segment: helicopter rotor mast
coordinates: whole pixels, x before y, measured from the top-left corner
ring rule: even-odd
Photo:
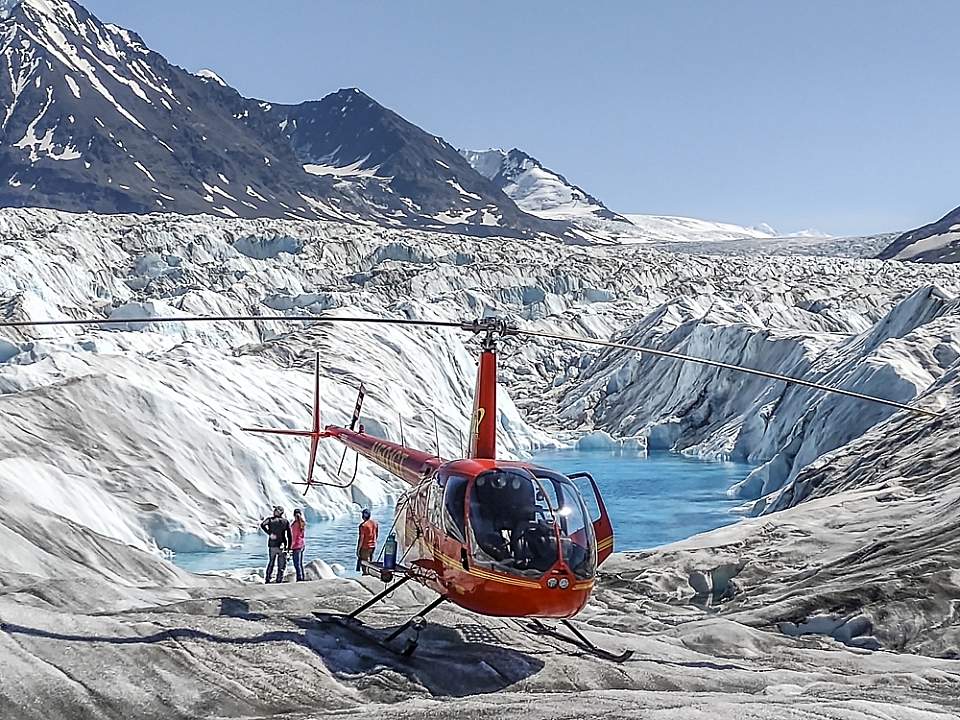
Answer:
[[[474,459],[496,459],[497,409],[496,393],[497,379],[497,349],[498,339],[517,334],[518,328],[502,319],[494,317],[488,317],[462,323],[461,329],[478,334],[483,334],[481,342],[481,353],[478,366],[474,406],[469,434],[470,442],[468,457]]]

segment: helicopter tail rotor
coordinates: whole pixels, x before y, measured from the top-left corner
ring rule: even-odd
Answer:
[[[331,435],[321,429],[321,418],[319,400],[320,358],[317,352],[314,376],[314,389],[312,419],[312,427],[308,430],[298,430],[252,427],[254,428],[241,428],[246,432],[277,435],[305,437],[310,438],[310,452],[305,482],[293,484],[305,486],[304,495],[308,493],[311,487],[322,485],[343,488],[349,487],[353,481],[344,485],[329,483],[318,482],[314,480],[314,473],[320,440]],[[361,395],[354,415],[359,416],[359,406],[362,399],[362,387]]]

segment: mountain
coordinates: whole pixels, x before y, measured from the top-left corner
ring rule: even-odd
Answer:
[[[684,217],[617,213],[611,210],[601,201],[557,172],[546,167],[538,160],[520,149],[514,148],[508,151],[494,149],[478,151],[460,150],[461,154],[478,173],[489,180],[526,212],[545,219],[568,221],[597,240],[620,244],[649,243],[710,243],[737,240],[767,240],[781,237],[774,229],[766,225],[751,227]],[[789,236],[805,236],[827,237],[811,230]]]
[[[882,259],[908,260],[922,262],[949,263],[960,262],[960,208],[956,208],[937,221],[900,235],[877,256]]]
[[[149,49],[135,32],[101,22],[73,0],[23,0],[7,8],[0,30],[0,206],[37,206],[74,211],[147,213],[151,212],[204,213],[247,218],[330,219],[472,233],[516,236],[565,235],[568,226],[524,213],[490,181],[476,173],[451,145],[401,118],[356,89],[342,90],[321,100],[288,106],[244,98],[211,70],[190,74]]]
[[[424,228],[441,229],[463,224],[488,228],[510,227],[533,231],[549,225],[523,212],[493,183],[475,171],[456,149],[441,138],[430,134],[379,104],[356,88],[333,93],[319,101],[293,106],[272,105],[265,114],[281,131],[305,172],[312,175],[337,178],[338,183],[348,184],[390,211],[419,218]],[[563,232],[563,226],[558,224],[549,228],[555,232]]]
[[[626,242],[713,242],[746,239],[772,239],[778,237],[776,231],[769,226],[747,227],[726,223],[683,217],[634,214],[624,215],[631,226],[621,241]]]
[[[491,181],[517,204],[524,211],[546,219],[575,220],[607,220],[627,222],[626,218],[611,211],[602,202],[579,187],[571,183],[562,175],[543,166],[541,162],[521,150],[515,148],[508,151],[497,149],[480,151],[462,150],[462,155],[478,173]]]

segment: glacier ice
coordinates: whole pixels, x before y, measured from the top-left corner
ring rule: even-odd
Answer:
[[[611,248],[468,238],[334,224],[69,214],[5,209],[0,212],[0,318],[143,317],[171,314],[364,314],[452,320],[498,312],[534,329],[642,342],[829,381],[946,411],[928,419],[712,369],[564,343],[508,341],[501,351],[499,442],[512,455],[594,430],[608,444],[637,436],[657,448],[748,459],[767,468],[738,493],[771,513],[649,552],[616,554],[604,567],[599,589],[577,624],[597,643],[635,649],[635,661],[614,670],[521,632],[515,624],[441,610],[426,628],[418,662],[406,666],[319,621],[313,611],[343,611],[369,595],[374,586],[336,578],[337,569],[318,561],[315,581],[263,587],[250,574],[189,575],[163,559],[159,548],[209,548],[231,543],[274,502],[309,503],[318,513],[339,513],[355,502],[382,503],[400,490],[385,474],[363,463],[353,491],[323,489],[303,499],[289,483],[302,477],[306,449],[292,441],[243,435],[245,424],[299,427],[309,415],[314,354],[320,353],[324,422],[344,422],[360,381],[367,382],[366,425],[396,439],[401,414],[408,443],[431,448],[436,408],[441,453],[457,454],[470,411],[476,340],[445,331],[264,321],[4,331],[0,356],[0,670],[0,702],[31,720],[61,706],[75,715],[145,718],[163,715],[240,717],[430,713],[442,718],[482,712],[494,717],[557,717],[584,709],[616,715],[680,717],[693,706],[731,717],[956,718],[958,485],[958,269],[829,257],[696,255],[643,247]],[[385,605],[377,620],[395,624],[427,600],[422,591],[403,588]],[[340,461],[337,448],[323,447],[320,478]],[[709,613],[697,604],[692,580],[711,594]]]

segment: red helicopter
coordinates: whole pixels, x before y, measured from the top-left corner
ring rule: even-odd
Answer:
[[[362,386],[349,428],[331,425],[321,428],[319,405],[319,357],[315,374],[313,426],[310,430],[244,428],[251,432],[307,437],[311,442],[306,487],[321,484],[312,479],[319,441],[331,437],[410,484],[411,488],[397,505],[395,522],[398,566],[386,569],[381,561],[364,563],[367,570],[389,581],[395,573],[402,576],[395,584],[350,615],[354,617],[411,578],[439,594],[438,599],[418,614],[419,619],[445,600],[482,615],[518,618],[571,618],[586,605],[595,584],[597,567],[613,552],[614,532],[596,481],[586,472],[568,476],[531,463],[496,459],[497,412],[497,338],[511,334],[515,329],[501,321],[491,319],[462,324],[461,328],[483,334],[467,458],[450,460],[356,430],[364,395]],[[592,520],[574,479],[585,478],[592,488],[600,515]]]
[[[596,584],[598,568],[614,550],[614,530],[597,484],[587,471],[566,475],[532,463],[496,459],[497,342],[508,336],[538,337],[636,351],[733,370],[929,415],[936,413],[909,405],[783,375],[663,350],[570,335],[524,330],[499,318],[488,318],[460,323],[401,319],[289,316],[170,317],[0,322],[0,328],[59,325],[104,325],[251,320],[349,322],[457,328],[483,336],[467,458],[451,460],[365,433],[359,422],[364,394],[362,385],[349,427],[321,426],[319,399],[320,363],[316,363],[312,427],[307,430],[244,428],[251,432],[310,438],[310,452],[305,489],[324,484],[313,479],[319,441],[336,440],[410,484],[397,506],[395,522],[397,549],[395,566],[372,560],[363,569],[389,583],[383,591],[345,617],[335,618],[355,629],[363,628],[355,618],[412,579],[438,593],[438,598],[384,638],[365,633],[387,647],[411,626],[417,632],[398,652],[408,656],[416,648],[424,617],[446,600],[481,615],[532,619],[531,631],[549,634],[598,656],[620,662],[630,657],[631,651],[615,654],[594,646],[569,620],[584,608]],[[577,480],[590,486],[598,513],[591,517]],[[573,635],[565,634],[540,622],[541,618],[559,619]]]

